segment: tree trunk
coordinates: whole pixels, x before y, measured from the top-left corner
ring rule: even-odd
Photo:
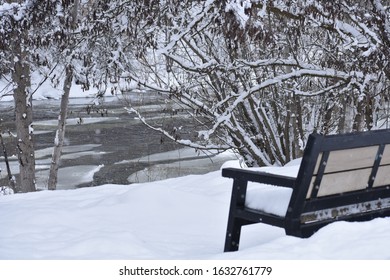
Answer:
[[[346,98],[342,96],[341,99],[341,103],[339,112],[338,129],[338,133],[345,133],[347,132],[346,125],[345,126],[346,122],[347,104],[347,98]]]
[[[63,144],[65,136],[66,121],[67,115],[68,106],[70,89],[71,89],[73,74],[73,69],[69,64],[66,68],[66,75],[63,87],[63,94],[61,100],[61,105],[59,118],[58,123],[58,128],[56,132],[56,135],[54,143],[54,148],[52,156],[52,160],[49,174],[48,187],[49,190],[55,190],[57,185],[58,177],[58,173],[59,163],[62,151]]]
[[[57,188],[58,176],[58,172],[62,151],[65,135],[66,125],[66,121],[68,109],[69,98],[70,90],[72,85],[73,73],[73,69],[71,64],[67,64],[65,71],[65,78],[63,86],[63,94],[61,99],[60,110],[60,114],[58,120],[58,126],[54,142],[54,147],[52,156],[52,160],[49,173],[48,186],[48,190],[54,190]],[[75,0],[73,3],[73,7],[71,11],[71,28],[76,30],[79,8],[80,0]]]
[[[366,105],[364,109],[364,113],[365,127],[366,128],[369,130],[370,130],[373,128],[374,124],[374,100],[371,96],[367,94],[365,99],[366,103]]]
[[[354,118],[353,125],[353,131],[362,131],[363,127],[363,105],[364,107],[363,101],[361,101],[357,100],[356,110],[356,114]]]
[[[29,56],[28,52],[25,47],[25,40],[27,36],[26,32],[22,30],[21,34],[17,32],[14,33],[14,41],[12,45],[13,58],[13,66],[12,79],[15,85],[14,87],[13,94],[15,105],[15,116],[17,140],[17,146],[20,174],[20,186],[16,187],[18,192],[30,192],[36,190],[35,181],[35,166],[34,145],[32,121],[33,117],[31,86],[31,76],[28,56]]]
[[[3,132],[0,129],[0,141],[2,148],[7,171],[9,183],[10,188],[14,191],[14,193],[16,192],[14,176],[13,178],[10,167],[7,153],[4,141],[1,133]]]

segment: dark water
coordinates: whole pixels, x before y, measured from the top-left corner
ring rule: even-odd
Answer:
[[[70,99],[68,118],[80,123],[76,125],[68,125],[66,129],[66,138],[65,145],[69,147],[90,144],[94,145],[91,152],[85,154],[80,151],[80,156],[61,160],[61,168],[76,166],[94,165],[99,166],[103,165],[98,172],[94,174],[92,182],[84,183],[71,187],[84,187],[111,183],[120,184],[128,184],[128,177],[135,172],[142,170],[156,162],[138,161],[128,162],[131,160],[159,153],[176,150],[182,147],[175,143],[166,139],[159,133],[148,128],[137,119],[135,113],[128,113],[124,108],[129,106],[129,102],[141,110],[145,116],[157,122],[163,122],[165,127],[172,127],[178,123],[185,123],[190,121],[179,115],[170,116],[161,105],[163,101],[157,93],[135,93],[130,93],[124,98],[111,97],[101,100],[99,104],[92,99]],[[44,101],[34,101],[34,117],[35,145],[36,151],[52,147],[55,135],[55,124],[59,111],[59,100],[46,100]],[[2,102],[0,108],[3,129],[14,131],[13,112],[13,102]],[[37,168],[44,169],[50,159],[50,152],[47,155],[39,158]],[[11,138],[7,138],[7,146],[8,154],[15,154],[15,146]],[[98,118],[105,121],[93,123],[88,122],[89,118]],[[42,121],[53,120],[52,125],[42,124]],[[170,158],[165,162],[170,162],[181,159]],[[210,171],[210,166],[206,166],[204,172]],[[46,162],[41,166],[39,166],[41,161]],[[162,158],[159,163],[165,163]],[[127,163],[117,164],[123,161]],[[217,162],[215,168],[219,168]]]

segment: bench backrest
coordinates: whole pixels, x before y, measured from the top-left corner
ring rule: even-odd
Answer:
[[[326,136],[315,134],[310,135],[304,154],[286,217],[293,219],[300,219],[301,223],[307,223],[336,217],[377,210],[390,207],[390,129],[347,134]]]

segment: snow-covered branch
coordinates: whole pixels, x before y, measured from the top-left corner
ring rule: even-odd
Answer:
[[[138,119],[144,124],[151,129],[159,132],[166,137],[171,140],[175,142],[184,146],[186,146],[199,150],[210,150],[224,151],[232,148],[231,146],[222,144],[221,145],[209,144],[201,144],[200,142],[196,142],[186,139],[180,139],[175,135],[174,135],[159,127],[154,126],[147,121],[142,115],[139,111],[134,108],[125,108],[128,112],[129,113],[134,113],[136,114]]]

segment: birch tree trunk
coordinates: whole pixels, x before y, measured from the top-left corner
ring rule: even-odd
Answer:
[[[66,121],[68,109],[69,98],[70,90],[72,85],[73,73],[73,68],[70,63],[66,65],[65,74],[65,78],[63,86],[63,94],[61,98],[60,110],[60,114],[58,120],[58,127],[56,133],[54,144],[54,148],[52,156],[52,160],[49,173],[48,186],[48,190],[54,190],[57,188],[58,176],[58,172],[62,151],[65,135],[66,125]],[[79,9],[79,0],[75,0],[71,12],[71,28],[76,30],[77,26],[77,20]]]
[[[54,144],[54,148],[53,152],[51,165],[49,174],[48,187],[49,190],[55,190],[57,185],[58,179],[58,171],[61,154],[65,136],[66,121],[68,108],[69,99],[69,95],[72,83],[73,71],[72,67],[69,64],[66,68],[66,75],[63,87],[63,94],[61,100],[61,104],[60,113],[58,121],[58,127],[56,133]]]

